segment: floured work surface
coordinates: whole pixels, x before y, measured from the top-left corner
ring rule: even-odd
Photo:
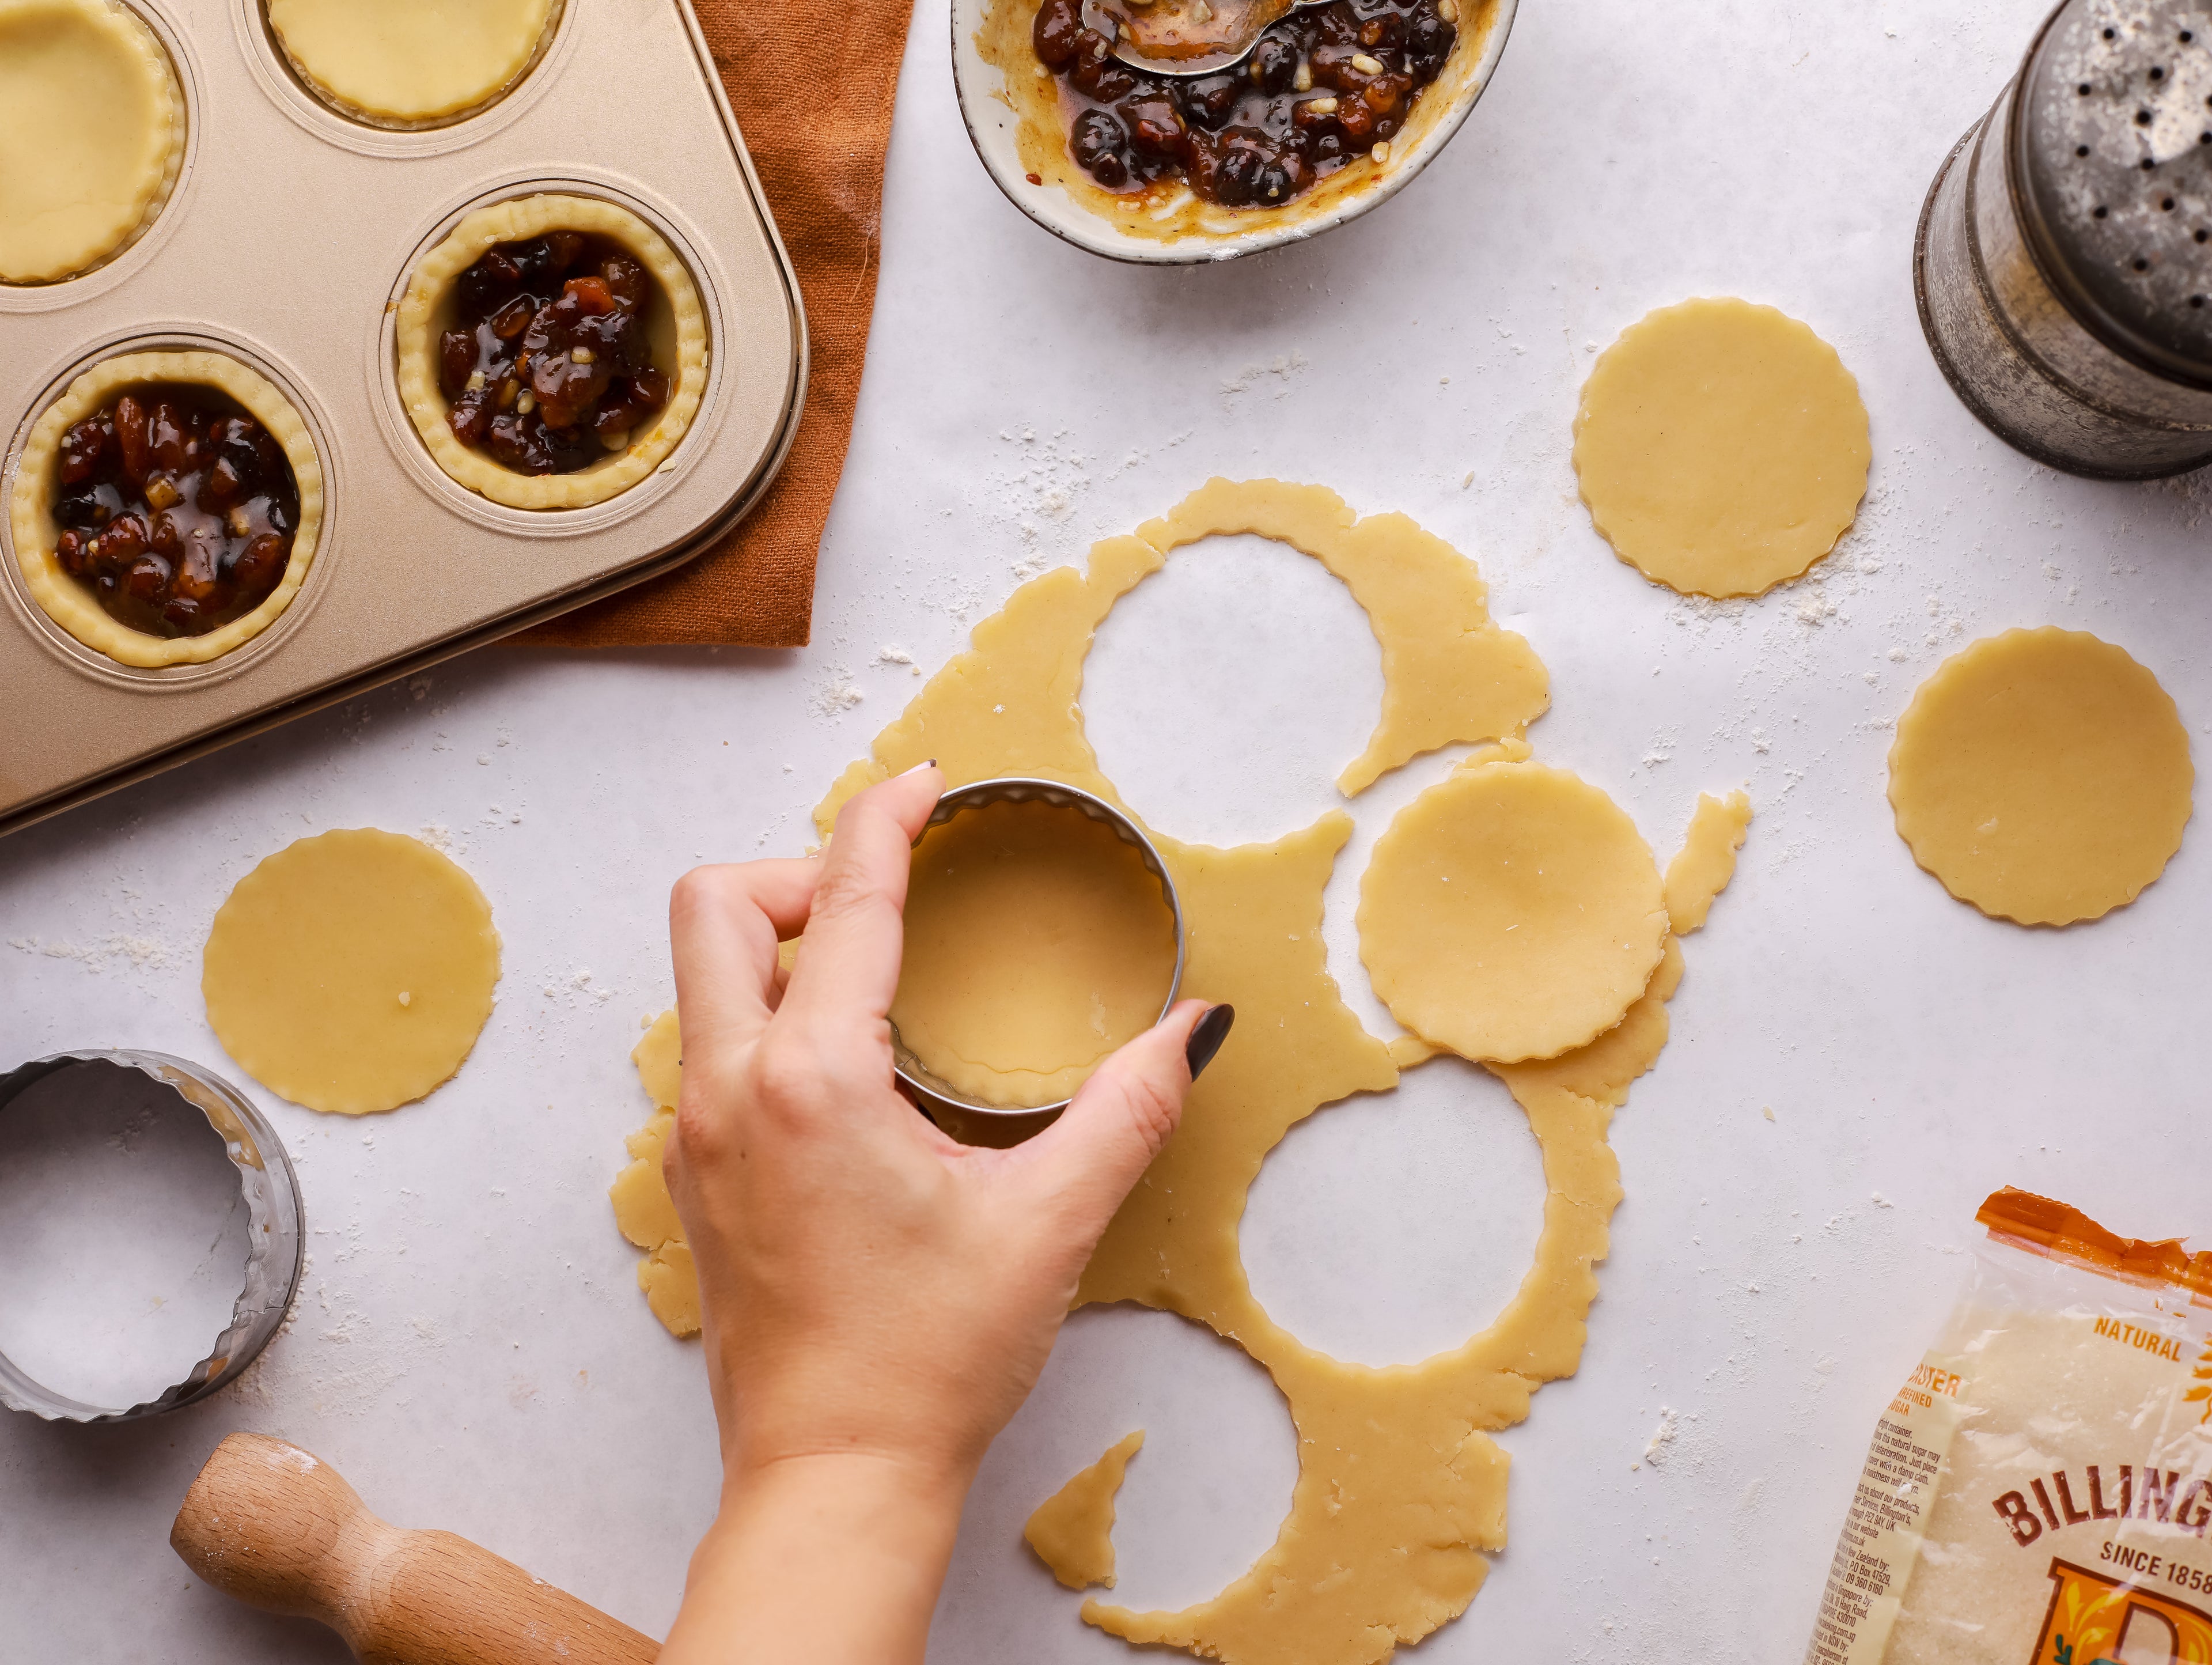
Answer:
[[[1213,1599],[1176,1613],[1136,1613],[1091,1600],[1085,1619],[1124,1638],[1255,1665],[1347,1665],[1384,1658],[1462,1612],[1504,1540],[1507,1455],[1488,1436],[1524,1419],[1534,1389],[1575,1370],[1620,1184],[1605,1130],[1635,1079],[1656,1060],[1683,958],[1670,934],[1647,987],[1615,1028],[1547,1063],[1492,1066],[1530,1118],[1550,1188],[1534,1265],[1500,1318],[1464,1346],[1409,1368],[1370,1369],[1316,1353],[1273,1322],[1251,1296],[1237,1243],[1246,1194],[1265,1158],[1291,1125],[1326,1103],[1398,1081],[1392,1048],[1364,1030],[1328,974],[1320,927],[1323,888],[1352,823],[1334,811],[1307,829],[1269,843],[1218,849],[1151,835],[1178,885],[1188,931],[1188,994],[1237,1006],[1237,1030],[1191,1094],[1182,1126],[1111,1224],[1080,1285],[1080,1302],[1134,1301],[1201,1322],[1262,1364],[1288,1401],[1297,1431],[1300,1468],[1289,1516],[1261,1561]],[[852,793],[933,756],[952,785],[1003,774],[1044,775],[1126,806],[1097,765],[1076,701],[1091,635],[1115,603],[1180,547],[1212,536],[1256,532],[1319,558],[1362,602],[1381,645],[1386,682],[1382,721],[1341,783],[1353,793],[1419,753],[1456,741],[1513,740],[1549,703],[1545,671],[1524,640],[1494,625],[1474,564],[1401,514],[1356,517],[1322,488],[1215,480],[1163,519],[1095,546],[1087,573],[1060,568],[1024,585],[845,775],[816,813],[823,836]],[[1731,816],[1699,816],[1702,836],[1727,843]],[[1723,883],[1729,863],[1709,853],[1690,866]],[[1686,915],[1711,899],[1684,895]]]

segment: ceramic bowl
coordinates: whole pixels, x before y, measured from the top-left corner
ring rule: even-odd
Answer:
[[[1077,192],[1031,168],[1021,154],[1019,101],[1010,94],[1006,74],[986,57],[980,37],[994,7],[1016,6],[1024,21],[1034,14],[1035,0],[952,0],[952,56],[957,97],[970,139],[990,176],[1012,202],[1037,224],[1072,244],[1109,258],[1138,264],[1187,264],[1230,259],[1322,234],[1374,209],[1415,177],[1455,135],[1485,89],[1503,52],[1516,9],[1516,0],[1487,0],[1481,36],[1460,41],[1443,75],[1426,90],[1387,163],[1357,161],[1284,209],[1218,211],[1213,217],[1234,228],[1198,230],[1169,239],[1146,234],[1081,201]],[[1017,74],[1024,71],[1025,55],[1010,52]],[[1054,148],[1064,161],[1064,143]]]

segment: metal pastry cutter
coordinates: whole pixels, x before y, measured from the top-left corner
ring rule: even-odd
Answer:
[[[53,1054],[25,1064],[0,1078],[0,1154],[10,1141],[10,1123],[29,1114],[21,1101],[40,1083],[68,1084],[88,1106],[112,1104],[125,1090],[145,1098],[145,1085],[128,1079],[130,1072],[143,1076],[200,1115],[222,1140],[249,1213],[243,1281],[228,1325],[183,1380],[165,1387],[157,1381],[146,1383],[147,1398],[126,1407],[86,1403],[44,1385],[0,1352],[0,1405],[50,1420],[90,1424],[140,1420],[199,1401],[240,1376],[283,1324],[301,1278],[305,1235],[298,1184],[289,1160],[271,1127],[244,1094],[216,1075],[185,1060],[149,1051],[91,1050]],[[97,1115],[78,1117],[86,1143],[112,1135]],[[9,1274],[0,1267],[0,1287]]]
[[[1035,802],[1077,811],[1108,826],[1124,842],[1133,846],[1159,884],[1172,916],[1176,951],[1174,969],[1160,1014],[1164,1018],[1177,1000],[1187,956],[1186,926],[1174,882],[1155,847],[1131,818],[1097,796],[1045,778],[998,777],[954,788],[942,795],[923,830],[949,821],[964,811],[1000,802]],[[908,1095],[944,1132],[964,1145],[1000,1147],[1016,1145],[1048,1127],[1066,1107],[1069,1098],[1033,1108],[1011,1108],[984,1103],[966,1096],[933,1073],[906,1045],[892,1025],[895,1073]]]

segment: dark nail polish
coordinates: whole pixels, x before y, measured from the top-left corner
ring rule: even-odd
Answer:
[[[1233,1006],[1223,1004],[1212,1006],[1196,1024],[1187,1044],[1186,1055],[1191,1079],[1194,1082],[1216,1055],[1230,1033],[1235,1017]]]

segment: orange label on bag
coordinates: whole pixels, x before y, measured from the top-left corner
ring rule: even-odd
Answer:
[[[2135,1657],[2154,1656],[2160,1647],[2179,1665],[2204,1665],[2212,1660],[2212,1615],[2198,1607],[2145,1589],[2134,1577],[2118,1580],[2054,1558],[2049,1573],[2056,1585],[2042,1637],[2028,1665],[2114,1665],[2124,1650],[2135,1650]]]
[[[1936,1344],[1881,1413],[1843,1529],[1804,1660],[1815,1665],[2212,1665],[2212,1255],[2187,1253],[2179,1242],[2123,1239],[2064,1205],[2008,1190],[1990,1198],[1979,1216],[1991,1234],[1977,1255],[1972,1276]]]

